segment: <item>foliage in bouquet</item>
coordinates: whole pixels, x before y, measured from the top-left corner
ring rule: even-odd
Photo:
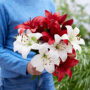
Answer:
[[[41,16],[38,16],[33,19],[16,26],[15,29],[18,29],[19,34],[16,38],[16,41],[14,43],[14,51],[18,51],[21,55],[22,53],[23,58],[27,58],[28,55],[30,51],[34,50],[38,50],[38,52],[33,58],[31,61],[31,63],[35,68],[36,66],[36,70],[40,72],[43,72],[44,69],[48,72],[53,74],[54,76],[58,77],[58,81],[60,81],[64,78],[66,74],[71,78],[72,74],[71,68],[78,64],[78,60],[76,58],[76,50],[78,50],[80,54],[81,53],[81,49],[80,45],[82,44],[83,45],[85,44],[84,40],[79,36],[80,31],[76,26],[74,29],[70,26],[73,24],[73,19],[67,20],[66,21],[67,15],[67,14],[62,15],[61,16],[59,12],[56,12],[53,14],[50,12],[46,10],[45,11],[45,17]]]

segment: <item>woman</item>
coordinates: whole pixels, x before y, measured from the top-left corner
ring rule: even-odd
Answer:
[[[0,0],[0,63],[1,71],[2,85],[0,89],[1,90],[55,90],[53,80],[52,75],[46,72],[47,71],[40,72],[36,71],[36,69],[31,65],[30,61],[33,57],[35,54],[34,52],[30,52],[28,58],[26,60],[22,58],[22,56],[20,54],[16,53],[13,52],[13,43],[15,39],[14,38],[17,34],[18,33],[16,29],[15,31],[14,28],[15,26],[24,22],[30,19],[30,17],[33,18],[37,16],[44,16],[44,13],[46,9],[52,12],[55,12],[55,7],[54,9],[53,1],[51,0]],[[33,80],[31,79],[32,75],[40,75],[40,80],[37,78],[36,78]]]

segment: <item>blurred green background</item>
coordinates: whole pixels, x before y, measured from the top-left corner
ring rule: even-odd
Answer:
[[[73,72],[72,77],[69,81],[69,77],[68,76],[64,76],[66,77],[60,82],[57,82],[57,78],[55,77],[54,76],[54,81],[56,89],[57,90],[90,90],[90,14],[87,13],[85,9],[85,7],[88,5],[83,5],[79,3],[81,2],[77,3],[76,0],[69,0],[69,4],[67,0],[54,0],[56,6],[56,10],[61,13],[61,15],[68,13],[66,14],[68,14],[68,18],[66,19],[70,19],[73,18],[74,20],[74,22],[73,27],[77,26],[80,30],[81,37],[85,40],[86,45],[85,46],[81,46],[82,48],[82,52],[80,55],[77,50],[77,56],[78,60],[80,60],[78,65],[73,68],[72,70]],[[85,0],[81,0],[83,1]]]

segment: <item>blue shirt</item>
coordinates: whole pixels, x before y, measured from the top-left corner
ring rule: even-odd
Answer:
[[[23,59],[21,55],[17,53],[13,52],[13,43],[15,39],[14,38],[18,33],[17,34],[17,30],[14,29],[15,26],[24,22],[30,19],[31,18],[33,18],[37,16],[44,16],[45,12],[45,8],[46,9],[52,12],[55,12],[55,9],[53,4],[53,0],[0,0],[0,64],[2,73],[2,77],[6,78],[10,78],[15,77],[19,75],[26,75],[26,70],[28,62],[32,59],[35,54],[34,52],[30,52],[28,57],[27,59]]]

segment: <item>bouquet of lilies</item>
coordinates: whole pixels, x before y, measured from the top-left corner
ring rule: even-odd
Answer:
[[[71,79],[72,73],[71,68],[78,64],[79,61],[76,58],[76,51],[77,49],[80,53],[81,51],[80,43],[81,45],[85,44],[84,40],[82,38],[81,39],[79,34],[80,30],[76,27],[73,29],[71,25],[73,24],[73,19],[67,20],[66,22],[67,14],[61,16],[59,12],[56,12],[53,14],[50,12],[46,10],[45,11],[45,17],[43,16],[38,16],[33,19],[23,23],[16,26],[15,29],[19,29],[18,30],[19,35],[16,36],[16,40],[14,43],[14,49],[15,53],[17,51],[21,54],[23,58],[27,58],[28,55],[30,51],[36,52],[37,51],[38,51],[34,57],[32,58],[31,63],[36,69],[37,71],[41,72],[45,69],[48,72],[52,74],[57,77],[58,77],[58,81],[61,81],[64,77],[66,73]]]

